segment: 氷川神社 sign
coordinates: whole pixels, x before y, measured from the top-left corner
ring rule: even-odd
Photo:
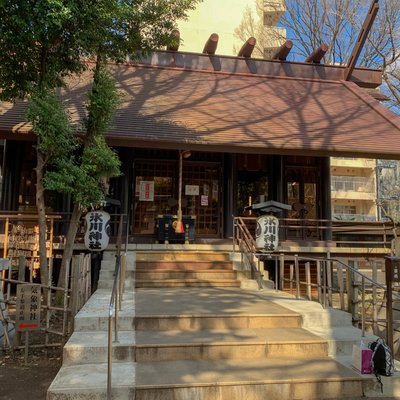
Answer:
[[[91,211],[86,214],[85,219],[86,228],[85,233],[84,239],[85,247],[92,251],[101,251],[106,249],[109,243],[109,226],[110,216],[107,212],[101,211]]]
[[[277,249],[279,238],[278,236],[279,232],[279,221],[276,217],[271,215],[263,216],[257,219],[256,238],[256,247],[259,249],[263,249],[267,251],[273,251]]]
[[[17,284],[17,293],[15,326],[17,331],[23,331],[40,330],[40,319],[41,297],[41,288],[39,284]]]

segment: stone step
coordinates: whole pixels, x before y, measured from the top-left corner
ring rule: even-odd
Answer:
[[[115,273],[114,270],[102,270],[104,269],[100,270],[100,280],[114,280]],[[135,277],[135,271],[125,271],[125,278],[128,280],[133,280]]]
[[[223,252],[206,252],[186,251],[182,251],[170,252],[167,251],[163,252],[137,252],[136,258],[137,262],[148,261],[200,261],[229,261],[230,259],[229,253]]]
[[[197,315],[136,315],[135,320],[135,327],[136,331],[166,331],[170,330],[175,331],[179,330],[184,331],[194,331],[224,329],[241,329],[274,328],[297,328],[301,327],[301,316],[294,314],[248,314],[244,315],[236,314],[231,315],[217,314],[212,315],[202,314]]]
[[[90,364],[63,366],[60,370],[50,386],[47,393],[47,400],[60,400],[83,399],[99,400],[107,398],[107,363],[96,363]],[[114,363],[112,370],[112,398],[122,400],[135,400],[135,363],[131,362],[125,362],[123,363]]]
[[[112,289],[114,282],[113,280],[108,279],[104,279],[100,278],[98,282],[98,289]],[[135,281],[131,278],[127,278],[129,279],[125,279],[125,283],[124,284],[125,290],[133,290],[135,287]]]
[[[202,280],[215,279],[227,279],[236,280],[236,272],[234,271],[223,270],[187,271],[165,270],[149,271],[140,269],[136,271],[136,280],[151,280],[174,279],[198,279]]]
[[[82,332],[83,331],[108,331],[108,317],[106,316],[101,317],[93,315],[77,318],[75,320],[74,331]],[[133,329],[134,323],[134,315],[126,315],[129,314],[134,314],[129,310],[123,310],[119,313],[118,325],[118,329],[128,331]]]
[[[136,269],[147,270],[232,270],[233,266],[231,261],[220,261],[216,262],[210,261],[203,261],[195,260],[191,261],[185,260],[180,260],[176,261],[136,261]]]
[[[108,329],[109,309],[111,294],[110,290],[102,289],[98,289],[91,297],[88,301],[75,317],[74,322],[74,331],[84,332],[91,331],[105,331]],[[135,305],[133,289],[131,292],[127,291],[124,294],[122,311],[119,312],[119,317],[118,326],[120,330],[128,331],[133,329],[135,313]]]
[[[102,260],[101,265],[101,271],[103,271],[105,270],[114,272],[115,270],[115,260]],[[136,262],[133,260],[128,258],[126,266],[126,271],[134,271],[135,269]]]
[[[363,385],[366,380],[371,380],[371,377],[364,377],[345,367],[328,357],[311,357],[307,359],[296,359],[232,360],[190,361],[154,362],[136,363],[136,400],[187,400],[198,399],[221,400],[241,400],[245,399],[260,400],[327,399],[352,399],[363,398]]]
[[[137,362],[187,360],[249,359],[282,358],[300,358],[323,357],[328,355],[328,346],[326,341],[300,328],[285,329],[279,328],[272,328],[268,329],[207,330],[199,331],[163,331],[159,332],[149,331],[138,331],[136,337],[137,342],[136,357]]]
[[[367,345],[377,339],[377,336],[369,333],[365,333],[365,337],[361,338],[361,330],[351,326],[346,326],[332,327],[329,329],[319,327],[315,327],[307,329],[322,338],[326,339],[328,343],[328,355],[333,357],[347,355],[352,355],[353,344],[360,344],[361,340]]]
[[[108,335],[107,331],[98,331],[94,332],[74,332],[65,345],[63,351],[63,366],[82,364],[107,363],[108,353]],[[113,333],[112,339],[113,341],[113,363],[118,362],[131,362],[135,361],[135,333],[132,329],[131,331],[118,331],[118,342],[114,341],[115,337]]]
[[[395,366],[395,370],[393,375],[389,377],[384,376],[380,376],[383,386],[380,385],[374,375],[362,375],[365,377],[372,377],[372,379],[365,380],[363,389],[365,398],[369,399],[390,400],[400,399],[400,365],[399,361],[395,360],[394,362]],[[336,360],[346,367],[352,369],[352,355],[342,355],[335,357]]]
[[[111,260],[115,261],[116,253],[117,252],[113,249],[114,250],[107,250],[103,252],[102,256],[102,260]],[[136,252],[134,251],[130,251],[129,248],[125,254],[124,247],[123,245],[120,254],[122,256],[126,256],[127,260],[135,260],[136,258]]]
[[[198,287],[221,287],[240,288],[240,281],[229,279],[211,279],[207,280],[193,279],[166,279],[164,280],[136,280],[135,288],[163,288]]]

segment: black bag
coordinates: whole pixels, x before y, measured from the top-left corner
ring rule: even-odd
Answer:
[[[389,376],[393,375],[394,371],[394,362],[391,350],[382,338],[378,338],[375,342],[370,343],[369,347],[373,352],[371,360],[372,369],[377,379],[381,386],[381,390],[383,393],[383,385],[381,380],[380,375],[385,376]]]

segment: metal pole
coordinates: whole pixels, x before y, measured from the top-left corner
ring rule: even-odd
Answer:
[[[284,281],[285,283],[284,276],[284,255],[282,252],[280,255],[280,280],[281,284],[280,288],[283,292],[284,288]]]
[[[323,278],[322,276],[323,282],[323,287],[322,285],[323,295],[323,308],[326,309],[327,298],[326,275],[327,262],[325,261],[326,262],[322,262],[322,270]]]
[[[112,390],[112,315],[109,315],[108,328],[108,358],[107,379],[107,400],[111,400]]]
[[[125,254],[127,254],[127,251],[129,239],[129,227],[130,213],[126,214],[126,229],[125,246]]]
[[[392,283],[392,270],[394,261],[393,258],[386,258],[385,263],[385,272],[387,292],[386,314],[387,324],[387,343],[394,355],[393,331],[393,306]]]
[[[276,292],[280,291],[278,289],[278,257],[279,256],[275,255],[275,290]]]
[[[235,253],[235,246],[236,230],[236,220],[233,216],[233,232],[232,230],[233,235],[232,236],[233,240],[232,244],[233,242],[233,253]]]
[[[51,305],[51,289],[52,283],[53,263],[53,258],[51,257],[49,258],[48,269],[48,285],[49,287],[47,291],[47,298],[46,319],[46,329],[45,336],[46,354],[48,350],[49,336],[48,330],[50,329],[50,312],[51,312],[49,308]]]
[[[366,337],[365,336],[365,279],[363,275],[362,278],[362,309],[361,313],[362,323],[362,338]]]
[[[299,265],[298,256],[296,253],[295,258],[295,269],[296,287],[296,298],[299,298],[300,296],[300,284],[299,269]]]
[[[114,336],[114,343],[118,343],[118,316],[119,292],[119,286],[118,282],[119,276],[118,276],[117,280],[117,284],[115,290],[115,308],[114,327],[114,331],[115,329]],[[120,263],[119,257],[121,256],[118,256],[117,260],[118,270],[116,267],[117,274],[119,275],[119,261]]]

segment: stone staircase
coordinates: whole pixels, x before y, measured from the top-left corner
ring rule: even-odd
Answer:
[[[240,283],[237,279],[235,270],[233,272],[232,262],[229,257],[229,253],[203,252],[179,253],[158,252],[142,254],[138,254],[136,269],[136,288],[143,288],[189,287],[240,287]]]
[[[109,305],[115,265],[115,253],[105,251],[102,262],[98,289],[75,317],[74,331],[63,350],[63,365],[47,391],[47,400],[55,400],[88,399],[95,400],[106,399],[107,387],[107,337]],[[119,328],[118,343],[113,343],[113,367],[112,371],[113,399],[134,399],[135,393],[135,333],[134,328],[135,306],[134,282],[135,266],[135,253],[129,253],[127,257],[127,267],[125,285],[125,292],[119,317],[118,330]]]
[[[167,288],[162,290],[148,289],[138,289],[136,296],[137,307],[136,322],[136,400],[233,399],[298,399],[361,398],[363,394],[363,377],[340,364],[328,356],[328,341],[302,328],[302,315],[253,292],[222,288],[192,288],[178,289]]]
[[[113,398],[143,400],[251,400],[318,399],[360,399],[367,395],[371,398],[388,397],[395,392],[394,385],[386,381],[384,394],[380,394],[373,377],[361,375],[351,368],[349,354],[352,344],[360,341],[360,331],[351,327],[350,317],[344,312],[323,309],[316,303],[294,299],[290,295],[272,290],[257,291],[240,289],[241,284],[227,254],[220,252],[167,252],[130,253],[124,302],[120,320],[119,343],[113,347]],[[106,399],[107,339],[106,331],[109,299],[113,265],[113,255],[105,253],[99,289],[76,317],[75,331],[64,348],[63,366],[49,389],[47,399]]]

